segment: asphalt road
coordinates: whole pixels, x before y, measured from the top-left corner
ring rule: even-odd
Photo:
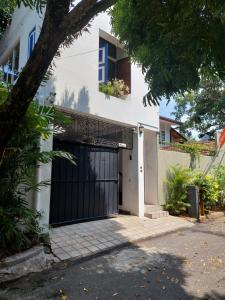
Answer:
[[[225,299],[225,217],[202,224],[198,224],[187,230],[183,230],[146,241],[136,245],[116,250],[108,254],[79,263],[71,262],[57,264],[53,269],[37,274],[33,274],[0,287],[0,299],[15,300],[47,299],[78,300],[110,299],[121,300],[127,299],[154,300],[214,299],[219,300]]]

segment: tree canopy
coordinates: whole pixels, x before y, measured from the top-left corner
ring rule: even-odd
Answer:
[[[20,6],[22,4],[31,8],[37,9],[39,11],[46,5],[47,1],[48,0],[0,0],[0,39],[1,39],[5,31],[11,20],[12,15],[16,7],[16,6]]]
[[[135,60],[142,65],[146,80],[149,85],[149,92],[145,99],[145,103],[152,103],[157,104],[159,99],[163,97],[169,98],[177,93],[181,93],[188,90],[197,88],[200,81],[201,76],[210,76],[216,74],[224,81],[225,77],[225,1],[221,0],[216,1],[211,0],[119,0],[111,11],[113,29],[115,33],[126,46],[131,56]]]
[[[16,1],[12,0],[0,0],[0,38],[1,38],[5,31],[11,19],[12,14],[16,6]]]
[[[6,101],[0,107],[0,159],[18,124],[22,122],[24,116],[54,58],[58,54],[61,47],[69,46],[83,31],[88,30],[91,21],[97,14],[106,10],[114,5],[111,11],[113,30],[120,39],[125,44],[132,59],[141,64],[145,75],[146,81],[149,85],[149,92],[144,99],[145,104],[158,104],[162,97],[170,97],[177,93],[181,93],[190,89],[196,89],[200,81],[201,76],[210,76],[216,74],[224,81],[225,75],[225,4],[224,0],[108,0],[82,0],[78,1],[66,0],[15,0],[16,4],[23,4],[39,10],[46,4],[45,14],[39,38],[31,55],[21,72]],[[10,3],[11,0],[0,0],[0,3]]]
[[[175,114],[176,119],[181,120],[184,115],[186,119],[182,124],[181,129],[186,134],[190,133],[193,129],[197,130],[201,134],[207,134],[212,137],[216,130],[221,129],[225,126],[225,84],[218,78],[213,78],[211,79],[202,80],[197,90],[175,97],[176,106],[174,116]]]

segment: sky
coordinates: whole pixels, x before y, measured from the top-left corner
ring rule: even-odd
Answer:
[[[175,102],[172,98],[170,101],[168,105],[166,105],[167,101],[166,99],[164,100],[162,100],[160,104],[160,115],[163,116],[174,119],[174,116],[171,114],[174,110]]]

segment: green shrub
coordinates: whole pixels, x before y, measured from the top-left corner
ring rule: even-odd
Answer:
[[[30,106],[26,114],[23,124],[19,125],[3,155],[2,161],[0,161],[0,256],[14,253],[28,248],[38,242],[38,237],[41,230],[38,224],[39,213],[29,207],[26,199],[27,191],[39,189],[41,185],[50,184],[46,182],[36,183],[36,171],[38,163],[47,163],[56,157],[64,157],[74,163],[73,156],[68,153],[57,151],[40,151],[40,138],[46,140],[53,132],[52,125],[54,121],[60,124],[66,124],[66,119],[51,107],[41,106],[34,102]]]
[[[166,182],[167,192],[167,201],[165,205],[165,209],[169,211],[171,214],[178,215],[187,211],[187,208],[191,205],[188,203],[187,192],[187,186],[190,184],[191,180],[191,173],[190,169],[182,168],[181,166],[177,165],[178,166],[173,166],[170,168]]]
[[[216,179],[219,186],[219,203],[224,210],[225,208],[225,167],[224,165],[220,165],[220,166],[214,168],[213,173],[213,174]]]
[[[217,205],[219,200],[220,190],[218,182],[216,177],[211,174],[205,175],[207,176],[202,176],[202,173],[199,172],[195,174],[195,178],[193,180],[193,184],[197,185],[200,189],[200,196],[203,200],[205,204],[206,209],[211,209],[216,205]]]

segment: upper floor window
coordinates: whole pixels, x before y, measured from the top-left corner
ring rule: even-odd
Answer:
[[[36,39],[35,34],[36,36],[36,28],[35,26],[29,34],[28,39],[28,59],[31,55],[35,45]]]
[[[3,78],[4,81],[9,84],[13,84],[18,77],[19,71],[19,60],[20,48],[20,44],[18,43],[16,47],[13,48],[5,62],[2,66]]]
[[[130,93],[131,85],[131,65],[128,57],[125,51],[121,48],[117,47],[112,43],[100,37],[99,42],[99,56],[98,79],[101,87],[105,83],[109,83],[107,84],[113,83],[115,80],[123,82],[122,87],[124,89],[124,93],[126,94]],[[118,82],[117,85],[118,87]],[[110,92],[110,87],[109,90]]]

